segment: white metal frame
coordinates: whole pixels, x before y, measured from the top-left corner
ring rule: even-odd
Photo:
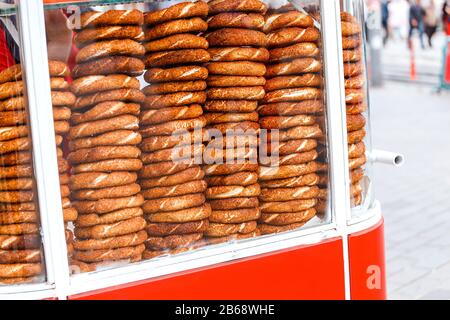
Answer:
[[[45,24],[42,0],[21,0],[19,9],[23,54],[30,113],[36,176],[41,214],[44,246],[47,269],[47,284],[0,287],[0,299],[17,298],[23,299],[52,298],[65,299],[69,296],[152,278],[192,269],[304,245],[318,243],[324,240],[338,237],[342,238],[345,276],[346,299],[350,299],[350,282],[348,248],[348,235],[352,232],[361,231],[379,222],[381,218],[379,203],[369,210],[371,216],[360,224],[349,226],[347,222],[351,215],[350,202],[348,156],[347,144],[345,95],[342,76],[343,72],[342,55],[336,53],[342,50],[341,39],[340,8],[339,1],[320,0],[321,8],[325,79],[329,79],[326,88],[326,98],[329,106],[327,116],[330,151],[330,161],[333,165],[330,171],[332,214],[332,220],[330,224],[316,226],[288,233],[275,235],[210,247],[172,257],[168,259],[161,258],[94,273],[69,276],[67,249],[65,243],[63,216],[61,206],[60,188],[55,143],[45,36]]]

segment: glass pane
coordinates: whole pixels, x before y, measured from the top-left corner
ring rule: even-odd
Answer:
[[[0,286],[18,284],[40,283],[45,281],[45,272],[43,252],[40,234],[39,215],[33,168],[31,139],[29,127],[25,82],[20,61],[20,45],[15,10],[4,10],[2,5],[0,16]],[[9,8],[14,9],[13,4]]]

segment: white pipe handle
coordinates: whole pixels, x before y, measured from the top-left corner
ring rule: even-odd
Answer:
[[[404,165],[405,159],[404,155],[397,153],[382,150],[374,149],[369,153],[369,160],[373,163],[381,163],[391,165],[396,167],[400,167]]]

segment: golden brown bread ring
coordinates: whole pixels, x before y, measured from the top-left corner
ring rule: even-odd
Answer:
[[[129,197],[137,194],[141,191],[141,187],[135,183],[125,185],[94,190],[85,189],[83,190],[74,191],[70,194],[74,199],[83,201],[84,200],[94,201],[95,200],[107,199],[125,197]]]
[[[315,208],[311,208],[304,211],[295,212],[281,213],[269,213],[267,214],[263,213],[258,221],[260,223],[271,225],[280,226],[292,225],[294,223],[305,223],[312,219],[312,218],[316,216],[317,212]]]
[[[68,136],[69,139],[77,139],[85,137],[91,137],[100,134],[117,130],[139,130],[139,119],[134,116],[126,114],[107,119],[95,120],[96,121],[85,122],[71,128],[70,128]]]
[[[0,112],[0,127],[17,126],[23,124],[27,122],[27,114],[26,112],[22,110],[17,110],[19,111],[10,111]]]
[[[276,144],[272,144],[269,140],[265,147],[260,150],[264,151],[268,154],[272,154],[277,153],[282,156],[287,155],[294,153],[298,153],[310,151],[316,149],[318,145],[317,141],[312,139],[299,139],[295,140],[291,140],[283,142],[277,142]]]
[[[92,60],[98,59],[110,56],[141,56],[145,54],[145,48],[139,42],[129,39],[121,39],[119,40],[112,40],[96,42],[88,45],[83,48],[77,53],[76,57],[76,61],[78,64]]]
[[[9,178],[18,178],[23,177],[27,178],[31,177],[31,176],[33,172],[32,167],[29,165],[15,165],[17,166],[4,167],[0,167],[0,178],[4,179]]]
[[[306,224],[303,222],[301,223],[296,223],[284,226],[274,226],[266,224],[261,224],[258,226],[259,232],[260,230],[261,235],[266,235],[286,232],[293,231],[300,228]]]
[[[317,174],[313,173],[295,177],[282,179],[265,181],[261,181],[260,184],[261,188],[286,188],[312,186],[319,184],[321,178]]]
[[[208,76],[208,71],[206,68],[199,66],[182,66],[178,67],[170,68],[166,69],[156,68],[150,69],[145,73],[144,78],[147,82],[152,83],[164,82],[183,81],[206,80]]]
[[[354,77],[347,78],[344,83],[346,89],[359,89],[364,88],[366,83],[366,79],[364,75],[362,74],[359,75]]]
[[[177,248],[179,249],[167,250],[155,250],[157,251],[148,250],[144,251],[143,255],[143,259],[145,260],[149,260],[157,258],[161,256],[172,256],[184,253],[189,251],[193,248]]]
[[[179,172],[175,174],[151,179],[145,179],[140,181],[140,185],[145,189],[159,187],[167,187],[185,183],[192,181],[202,180],[205,175],[203,171],[200,166],[196,166]]]
[[[213,176],[217,175],[221,176],[224,175],[228,175],[240,172],[248,171],[257,172],[259,167],[258,164],[251,163],[250,161],[246,161],[242,164],[216,164],[208,165],[204,166],[204,170],[206,175],[209,176]]]
[[[247,147],[245,146],[243,147],[237,147],[233,149],[224,149],[216,147],[212,147],[205,150],[203,154],[204,163],[207,164],[220,163],[218,164],[228,163],[232,164],[241,162],[247,160],[257,163],[258,159],[258,150],[256,146]]]
[[[319,138],[323,137],[323,133],[319,126],[318,125],[315,125],[311,126],[303,126],[293,127],[285,130],[279,131],[279,141],[297,140],[302,139],[312,139]],[[272,137],[273,132],[270,132]]]
[[[141,160],[137,159],[109,159],[90,163],[84,163],[77,165],[73,167],[73,173],[94,172],[100,172],[123,171],[138,171],[142,169],[143,165]]]
[[[145,30],[145,41],[148,41],[165,37],[176,34],[188,33],[192,33],[197,34],[205,31],[208,29],[208,25],[203,19],[198,17],[187,19],[182,19],[167,21],[163,23],[153,26]]]
[[[348,143],[351,144],[359,143],[359,142],[363,141],[366,136],[366,133],[365,129],[360,129],[362,130],[353,131],[348,133]]]
[[[363,115],[359,114],[357,115],[347,115],[347,132],[356,131],[364,128],[366,124],[366,119]]]
[[[34,197],[34,192],[32,191],[0,191],[0,202],[5,203],[12,203],[29,202],[33,201]]]
[[[0,235],[11,235],[15,236],[19,235],[38,234],[39,232],[39,228],[37,224],[33,223],[19,223],[21,224],[0,225]]]
[[[233,174],[222,176],[212,176],[206,177],[206,181],[210,187],[217,186],[249,186],[258,183],[258,174],[255,172],[239,172]]]
[[[251,197],[249,198],[234,198],[214,200],[210,200],[209,203],[214,211],[234,210],[243,209],[251,209],[258,208],[259,204],[259,201],[257,197]]]
[[[185,132],[181,134],[177,135],[165,136],[154,136],[146,137],[141,143],[140,147],[143,152],[152,152],[164,149],[172,148],[176,146],[181,146],[195,144],[199,144],[203,142],[203,133],[199,130],[192,132]]]
[[[71,116],[71,109],[67,107],[54,107],[53,110],[53,117],[55,121],[61,121],[66,120],[66,121],[70,120]]]
[[[19,96],[23,94],[24,92],[24,86],[22,81],[19,81],[15,82],[9,82],[1,84],[0,85],[0,100],[4,100],[13,97]]]
[[[140,245],[144,243],[148,236],[144,230],[142,230],[135,233],[114,237],[101,239],[75,240],[73,244],[75,249],[83,251],[96,250],[100,250],[120,248]]]
[[[146,223],[144,218],[140,217],[137,217],[126,220],[117,222],[113,224],[97,225],[92,227],[80,228],[75,228],[75,234],[77,238],[86,239],[102,239],[120,236],[136,233],[140,231],[145,229]]]
[[[19,278],[26,278],[39,275],[43,272],[42,264],[38,263],[16,263],[14,264],[4,264],[0,265],[0,278],[6,278],[6,280],[10,279]]]
[[[367,104],[363,103],[359,103],[361,104],[347,104],[346,109],[346,113],[350,115],[354,115],[363,113],[367,111]]]
[[[305,57],[317,57],[320,55],[320,51],[318,47],[315,43],[309,42],[301,42],[303,43],[298,43],[287,47],[279,48],[274,49],[270,50],[270,62],[276,62],[289,59],[293,59]]]
[[[94,148],[84,149],[80,149],[69,154],[67,159],[73,164],[86,163],[111,159],[115,160],[122,159],[137,159],[140,157],[141,153],[140,149],[134,146],[100,146]]]
[[[285,13],[278,13],[266,16],[265,22],[263,30],[267,33],[283,28],[290,27],[297,27],[304,28],[313,27],[314,21],[312,17],[305,13],[297,11],[290,11]]]
[[[267,47],[271,48],[276,47],[281,47],[290,45],[301,42],[315,42],[319,40],[320,36],[320,32],[314,27],[303,28],[291,27],[283,28],[270,33],[267,36]]]
[[[260,14],[250,13],[247,14],[242,12],[225,12],[212,16],[207,19],[208,27],[209,29],[228,28],[238,28],[249,29],[262,30],[264,26],[265,21],[264,16]]]
[[[105,214],[99,215],[95,213],[79,215],[75,222],[75,227],[89,227],[102,224],[111,224],[116,222],[125,220],[137,217],[143,216],[143,212],[141,208],[137,207],[130,208],[120,209],[116,211],[109,212]]]
[[[254,197],[260,196],[261,190],[258,184],[254,184],[247,186],[213,186],[208,188],[206,192],[206,198],[209,200],[226,199],[231,198]]]
[[[232,87],[210,88],[207,91],[207,98],[213,100],[262,100],[265,95],[264,86],[254,86],[252,87]]]
[[[113,57],[108,57],[83,63],[84,64],[78,64],[73,68],[72,72],[72,76],[75,78],[91,75],[125,74],[131,76],[138,76],[142,75],[145,69],[145,65],[140,59],[131,57],[121,56],[111,56]]]
[[[176,211],[171,211],[152,213],[146,216],[148,223],[185,223],[197,221],[201,221],[209,218],[211,212],[211,208],[209,204],[205,203],[205,204],[195,207],[193,207]],[[146,210],[144,207],[144,212]]]
[[[57,91],[53,91],[51,92],[52,104],[54,106],[72,106],[76,101],[76,97],[73,93],[69,92]]]
[[[83,251],[75,251],[73,257],[78,260],[84,262],[88,263],[108,261],[115,261],[129,259],[138,259],[135,257],[141,257],[143,252],[145,251],[145,244],[141,244],[133,247],[122,247],[114,249],[95,250]]]
[[[0,212],[17,211],[36,211],[36,204],[33,202],[29,202],[25,203],[20,203],[16,204],[10,203],[0,203]]]
[[[341,19],[341,21],[357,23],[357,19],[351,14],[347,12],[343,11],[342,11],[340,15]]]
[[[277,162],[280,165],[297,165],[310,162],[316,160],[318,157],[318,153],[315,149],[310,151],[301,153],[294,153],[280,157]]]
[[[215,245],[232,241],[237,241],[247,239],[249,239],[261,236],[260,230],[256,229],[255,231],[245,234],[236,234],[228,236],[221,237],[209,238],[204,239],[205,245]]]
[[[169,176],[193,167],[195,164],[195,159],[188,159],[190,160],[175,162],[170,161],[158,163],[146,164],[142,170],[140,171],[139,175],[141,179],[162,177],[160,176],[164,175]]]
[[[160,39],[145,43],[144,46],[147,52],[157,52],[170,50],[193,49],[208,49],[209,45],[206,39],[203,37],[187,33],[185,34],[177,34]]]
[[[71,151],[87,148],[92,148],[100,146],[125,146],[127,145],[132,146],[137,145],[141,143],[142,139],[141,135],[137,132],[132,131],[128,130],[116,130],[93,137],[82,138],[69,141],[69,147]]]
[[[111,173],[83,173],[71,176],[70,182],[70,186],[72,190],[88,189],[98,189],[110,187],[119,186],[125,185],[133,183],[138,179],[136,173],[124,172],[113,172]]]
[[[241,28],[223,28],[208,33],[204,36],[208,42],[210,47],[234,47],[239,46],[262,47],[266,47],[267,42],[265,34],[259,31]]]
[[[283,179],[301,176],[316,172],[318,168],[317,162],[311,162],[305,164],[295,165],[291,165],[275,167],[270,167],[260,166],[259,171],[259,177],[260,181],[275,180]]]
[[[65,208],[63,211],[63,216],[64,222],[71,222],[75,221],[78,217],[78,213],[76,209],[72,208]]]
[[[220,75],[243,76],[256,76],[260,77],[265,75],[267,70],[265,65],[261,63],[254,62],[248,61],[242,61],[238,62],[212,62],[207,65],[208,70],[210,74],[215,75]]]
[[[205,118],[208,124],[215,124],[233,122],[248,121],[257,122],[259,118],[258,113],[256,112],[250,112],[246,113],[208,113],[204,115]]]
[[[206,120],[202,117],[197,118],[184,120],[179,120],[171,121],[159,124],[156,124],[140,130],[143,137],[153,136],[170,135],[176,134],[181,132],[190,131],[197,129],[202,128],[206,126]]]
[[[31,142],[29,138],[27,137],[23,137],[25,138],[20,138],[7,141],[1,141],[0,144],[0,154],[4,154],[12,152],[25,151],[30,150]]]
[[[353,170],[359,168],[363,166],[367,163],[367,159],[365,155],[363,155],[358,158],[355,158],[349,159],[349,166],[350,170]]]
[[[209,8],[209,14],[215,14],[225,12],[254,12],[262,14],[266,14],[268,7],[264,2],[257,0],[213,0],[208,2]]]
[[[235,112],[237,113],[252,112],[256,110],[258,106],[258,101],[237,100],[233,101],[234,100],[215,100],[213,101],[207,101],[204,106],[204,110],[212,112],[231,112],[229,113]]]
[[[16,179],[4,179],[0,180],[0,189],[1,191],[22,190],[29,190],[33,189],[34,183],[33,185],[33,180],[29,178],[20,178]]]
[[[198,193],[196,194],[189,194],[181,196],[146,200],[143,206],[144,213],[149,214],[154,214],[160,212],[177,211],[201,206],[207,201],[203,193]]]
[[[317,88],[305,87],[297,88],[281,89],[268,92],[265,96],[263,101],[266,103],[291,102],[301,101],[308,100],[321,100],[322,96],[322,90]]]
[[[346,96],[346,103],[349,104],[359,104],[364,102],[366,97],[365,95],[365,91],[362,89],[347,89],[345,90]]]
[[[83,29],[100,26],[132,25],[143,25],[144,20],[144,16],[142,12],[138,10],[134,9],[135,10],[109,10],[105,12],[100,12],[92,11],[86,12],[81,14],[80,19],[80,25],[81,29]]]
[[[0,213],[0,225],[5,225],[23,223],[37,223],[38,219],[38,217],[35,211],[13,211],[9,212],[4,212]]]
[[[68,133],[70,129],[70,123],[67,121],[55,121],[54,124],[55,133],[58,135],[64,135]],[[58,143],[58,139],[57,138],[57,141]],[[58,136],[56,137],[58,138]]]
[[[80,109],[98,104],[102,102],[109,101],[124,101],[137,103],[139,104],[144,102],[145,96],[140,90],[136,89],[114,89],[116,90],[105,91],[96,93],[91,95],[83,96],[77,98],[74,106],[73,107],[74,110]]]
[[[83,46],[88,43],[114,39],[129,39],[139,41],[143,40],[144,33],[141,26],[136,26],[130,25],[126,26],[122,26],[105,26],[101,27],[84,29],[76,33],[74,40],[75,43],[78,47]]]
[[[299,58],[288,62],[284,62],[276,64],[270,65],[267,68],[266,77],[271,78],[278,76],[299,74],[320,72],[322,69],[322,63],[314,58]]]
[[[14,65],[9,67],[0,72],[0,84],[17,81],[22,79],[22,69],[20,64],[16,64]]]
[[[234,76],[215,76],[213,75],[208,78],[207,82],[209,87],[248,87],[263,86],[267,83],[264,77],[256,77]]]
[[[307,126],[312,125],[316,123],[316,119],[314,116],[304,115],[296,115],[294,116],[272,116],[264,117],[260,119],[260,124],[261,128],[266,129],[284,129],[299,126]]]
[[[248,121],[241,122],[232,122],[215,124],[209,126],[207,134],[209,136],[215,136],[218,131],[223,135],[229,136],[238,135],[247,135],[256,136],[259,132],[260,129],[259,124],[260,123]]]
[[[14,97],[6,100],[0,101],[0,111],[9,111],[24,110],[26,105],[25,100],[23,97]]]
[[[144,164],[149,164],[154,163],[171,161],[175,163],[181,161],[181,162],[190,161],[187,159],[199,159],[203,156],[204,150],[204,144],[198,144],[196,145],[189,145],[177,146],[173,148],[165,149],[149,153],[145,153],[140,157]]]
[[[261,116],[289,116],[305,114],[321,114],[324,110],[322,101],[314,100],[305,100],[307,101],[295,102],[296,103],[289,102],[277,103],[262,105],[259,106],[258,111]]]
[[[261,212],[257,206],[256,208],[252,208],[232,210],[217,210],[212,211],[211,215],[209,218],[209,222],[216,223],[243,223],[249,221],[253,221],[258,220],[261,215]]]
[[[160,237],[172,235],[182,235],[196,233],[204,233],[209,225],[209,220],[200,220],[198,221],[183,223],[148,223],[146,229],[148,235],[155,237]]]
[[[143,198],[139,193],[137,195],[126,197],[107,199],[103,199],[91,201],[77,201],[73,203],[74,206],[78,211],[80,215],[91,214],[104,214],[124,209],[139,207],[145,202]]]
[[[194,104],[203,104],[206,100],[206,92],[180,92],[168,94],[160,95],[151,95],[146,97],[143,104],[143,108],[148,109],[158,109],[170,107],[175,106],[182,106]]]
[[[191,245],[198,241],[203,237],[203,233],[192,233],[194,234],[176,235],[171,235],[163,237],[150,237],[146,240],[145,244],[147,249],[152,250],[158,250],[173,249],[192,246]]]
[[[355,77],[362,74],[363,72],[363,67],[362,63],[358,62],[356,63],[344,63],[344,75],[346,78]]]
[[[85,122],[92,121],[113,118],[113,117],[125,114],[133,115],[138,116],[140,113],[140,105],[133,103],[126,103],[118,101],[105,101],[107,102],[102,102],[89,109],[90,110],[80,113],[73,113],[71,121],[76,125]]]
[[[228,224],[214,223],[210,223],[208,229],[205,233],[205,236],[212,237],[220,237],[227,236],[239,233],[240,234],[245,234],[250,233],[256,230],[257,226],[257,221],[249,221],[251,222],[246,222],[238,224]]]
[[[167,197],[172,197],[195,193],[202,193],[207,189],[207,185],[205,181],[201,180],[194,181],[183,183],[173,186],[165,187],[161,187],[161,186],[149,189],[143,190],[142,193],[145,199],[153,199]]]
[[[52,77],[54,78],[50,78],[50,86],[52,90],[58,91],[62,91],[67,90],[70,88],[70,84],[62,77]]]
[[[71,87],[72,92],[78,95],[83,95],[95,93],[102,91],[107,91],[117,89],[122,89],[126,88],[131,89],[140,89],[140,83],[136,78],[125,75],[115,74],[113,75],[95,75],[82,77],[77,79],[72,82]]]
[[[0,235],[0,250],[17,250],[32,249],[36,249],[40,248],[41,244],[41,240],[39,235],[35,234],[36,235],[26,235],[14,236]]]
[[[150,53],[146,55],[144,61],[147,68],[163,67],[167,66],[171,66],[180,64],[199,63],[199,64],[209,62],[211,58],[207,50],[201,49],[185,49],[183,50],[163,51],[154,53]]]
[[[167,8],[160,10],[149,12],[145,15],[145,24],[150,25],[160,24],[164,22],[176,19],[196,17],[206,17],[208,14],[208,6],[205,2],[201,1],[193,2],[185,2],[173,5]]]
[[[362,31],[361,32],[361,28],[359,24],[355,22],[342,21],[341,23],[342,35],[344,37],[356,35],[360,35]]]
[[[151,84],[143,89],[144,94],[147,95],[167,93],[184,92],[190,92],[201,91],[205,90],[207,86],[206,81],[200,80],[195,81],[171,82],[167,82],[156,84]]]
[[[190,106],[172,107],[155,110],[147,110],[142,112],[140,116],[140,125],[151,125],[163,123],[169,121],[179,120],[183,120],[197,118],[204,114],[201,105],[194,104]]]
[[[342,45],[344,50],[359,48],[361,45],[362,44],[361,37],[357,36],[353,36],[351,37],[343,37]]]
[[[317,205],[317,199],[307,199],[303,200],[280,201],[274,202],[261,202],[260,208],[262,213],[283,213],[298,212],[306,210],[313,208]]]
[[[269,60],[269,51],[264,48],[238,47],[221,47],[217,48],[209,48],[208,51],[211,57],[211,61],[216,62],[227,62],[242,61],[261,62],[265,62]]]
[[[362,60],[362,50],[360,49],[355,49],[351,50],[343,50],[343,58],[344,62],[358,62]]]

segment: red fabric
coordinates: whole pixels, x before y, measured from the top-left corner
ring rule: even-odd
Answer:
[[[0,29],[0,71],[2,71],[7,68],[15,64],[15,62],[6,42],[6,37],[3,29],[1,27]]]

